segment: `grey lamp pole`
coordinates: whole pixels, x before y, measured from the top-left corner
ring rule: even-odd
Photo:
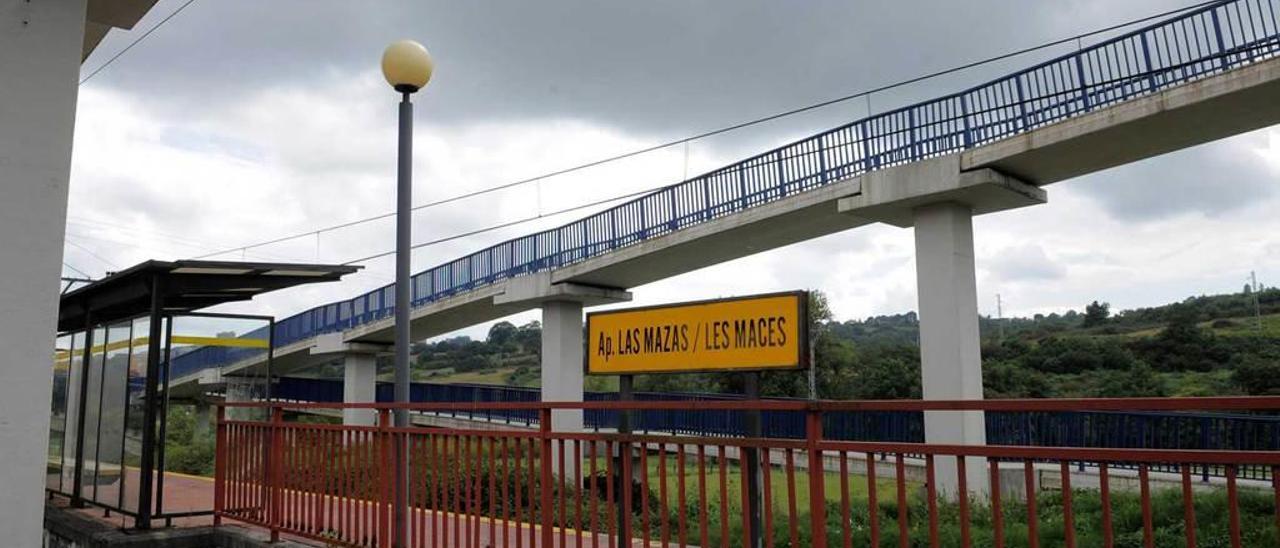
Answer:
[[[413,106],[410,100],[410,92],[404,91],[399,108],[399,152],[397,188],[396,259],[395,290],[395,363],[394,396],[397,403],[409,403],[410,367],[409,359],[410,315],[410,248],[411,244],[412,142]],[[407,547],[406,517],[407,499],[406,489],[408,474],[406,448],[402,436],[397,436],[395,467],[397,482],[395,490],[395,546]],[[409,427],[408,409],[400,408],[395,410],[395,426],[399,428]]]
[[[433,71],[433,63],[425,48],[416,42],[406,40],[393,43],[385,51],[382,60],[383,73],[387,80],[402,97],[399,107],[399,135],[397,185],[395,307],[395,373],[394,394],[396,403],[408,403],[410,383],[410,307],[411,301],[410,270],[412,188],[412,155],[413,107],[410,96],[427,84]],[[394,531],[395,547],[406,547],[408,535],[407,504],[408,467],[407,436],[397,434],[395,446]],[[407,428],[409,424],[408,409],[398,408],[394,412],[396,428]]]

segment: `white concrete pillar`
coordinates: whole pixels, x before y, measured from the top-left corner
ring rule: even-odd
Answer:
[[[255,392],[255,382],[253,378],[235,377],[223,377],[225,383],[224,394],[224,402],[231,403],[252,402],[258,400],[258,396]],[[225,419],[230,420],[269,420],[268,410],[242,407],[228,407],[225,412]]]
[[[73,133],[86,11],[86,0],[31,2],[24,0],[0,0],[0,260],[3,270],[0,285],[0,359],[5,374],[0,390],[0,501],[0,539],[9,546],[41,546],[45,475],[52,380],[51,355],[54,343]]]
[[[212,406],[205,402],[196,402],[193,407],[193,431],[195,438],[199,439],[206,438],[212,439],[213,420]]]
[[[542,305],[541,392],[543,402],[558,401],[579,402],[583,400],[584,391],[583,332],[583,303],[579,301],[546,301]],[[580,431],[583,427],[583,414],[581,410],[555,410],[552,415],[552,428],[557,431]]]
[[[370,403],[376,401],[376,355],[371,353],[349,352],[344,355],[344,368],[343,399],[344,403]],[[343,425],[372,426],[376,424],[376,411],[371,409],[343,409]]]
[[[983,399],[983,390],[976,290],[974,251],[971,207],[961,203],[943,202],[915,208],[914,213],[923,397],[927,400]],[[985,424],[982,412],[933,411],[925,413],[925,438],[928,443],[964,444],[985,444]],[[957,482],[957,469],[954,459],[942,458],[937,461],[937,481],[939,492],[955,494]],[[977,458],[966,461],[968,488],[971,494],[985,494],[987,481],[983,462]]]

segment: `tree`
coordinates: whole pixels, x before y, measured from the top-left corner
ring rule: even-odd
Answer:
[[[985,397],[996,399],[1001,398],[1043,398],[1052,396],[1052,388],[1046,376],[1012,361],[1005,361],[995,360],[983,363],[983,380]]]
[[[1232,375],[1232,380],[1239,386],[1241,390],[1250,395],[1280,395],[1280,356],[1268,353],[1260,356],[1249,356],[1240,360]]]
[[[1129,369],[1120,371],[1105,371],[1101,373],[1094,397],[1159,397],[1167,395],[1167,388],[1164,382],[1151,367],[1140,361],[1136,361]]]
[[[540,354],[541,350],[541,323],[535,320],[518,327],[517,331],[514,337],[514,343],[519,346],[522,351],[527,353]]]
[[[1109,303],[1101,303],[1095,300],[1085,307],[1085,314],[1082,326],[1086,328],[1093,327],[1104,324],[1110,316]]]
[[[512,323],[506,321],[502,321],[494,324],[489,330],[486,341],[491,345],[495,345],[501,348],[504,348],[513,343],[518,332],[518,328]]]

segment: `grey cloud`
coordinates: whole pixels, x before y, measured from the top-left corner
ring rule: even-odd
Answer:
[[[198,2],[94,80],[93,84],[124,88],[169,105],[175,113],[192,114],[241,99],[266,87],[327,85],[376,68],[382,46],[396,37],[415,37],[425,42],[438,60],[438,70],[421,107],[437,122],[459,124],[485,120],[574,117],[658,137],[681,135],[909,77],[1168,7],[1173,1],[1130,2],[1078,18],[1079,6],[1000,0],[957,2],[847,2],[827,0],[800,3],[760,0],[725,2],[592,2],[577,0],[526,2],[400,2],[294,1],[256,2],[226,0]],[[957,87],[1009,66],[989,69],[873,99],[876,111]],[[806,132],[836,125],[862,112],[863,105],[828,110],[772,126],[771,135]],[[132,36],[120,35],[86,66],[93,67]],[[163,1],[146,24],[178,6]],[[1011,66],[1032,64],[1036,55],[1014,61]]]
[[[1109,214],[1119,219],[1135,221],[1151,221],[1192,212],[1218,216],[1261,202],[1275,195],[1280,186],[1262,158],[1249,148],[1260,145],[1265,136],[1261,132],[1233,138],[1229,143],[1210,144],[1177,152],[1084,177],[1072,185],[1095,201]]]
[[[1066,274],[1066,267],[1048,256],[1039,244],[1029,243],[1019,246],[1000,250],[989,259],[981,260],[979,266],[984,266],[1004,282],[1039,282],[1063,278]]]

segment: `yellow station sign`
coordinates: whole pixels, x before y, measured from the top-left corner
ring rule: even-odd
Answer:
[[[587,373],[612,375],[720,371],[745,371],[771,369],[799,369],[808,366],[807,292],[786,293],[591,313],[587,315],[587,342],[586,363]]]

